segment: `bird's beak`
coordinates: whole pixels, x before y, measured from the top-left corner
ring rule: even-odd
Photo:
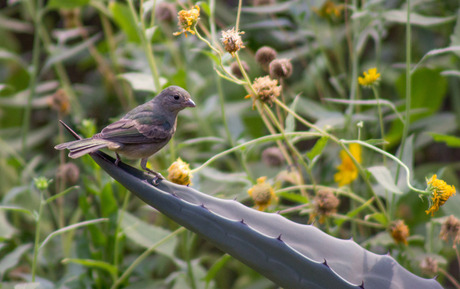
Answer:
[[[192,99],[188,99],[185,104],[187,108],[188,107],[196,107],[196,105],[193,101]]]

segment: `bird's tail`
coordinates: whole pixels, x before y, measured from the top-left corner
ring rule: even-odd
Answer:
[[[114,143],[108,140],[100,139],[89,138],[85,139],[77,140],[60,144],[55,146],[55,149],[59,150],[68,149],[70,152],[69,157],[73,158],[77,158],[82,156],[88,153],[94,152],[100,149],[105,148],[112,145]]]

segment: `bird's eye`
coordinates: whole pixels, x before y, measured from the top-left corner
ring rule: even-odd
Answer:
[[[174,95],[174,99],[177,100],[179,100],[180,96],[178,95]]]

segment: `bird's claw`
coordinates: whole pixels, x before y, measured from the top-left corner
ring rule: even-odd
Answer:
[[[153,171],[149,169],[147,169],[147,172],[155,176],[154,177],[152,180],[152,184],[155,186],[159,185],[159,181],[166,179],[159,173],[154,171]]]

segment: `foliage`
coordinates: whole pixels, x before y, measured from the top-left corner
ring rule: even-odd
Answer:
[[[29,288],[275,288],[270,282],[155,211],[151,210],[108,176],[87,156],[74,161],[54,150],[54,145],[71,139],[57,122],[61,118],[87,137],[169,85],[180,85],[189,91],[198,106],[181,114],[176,135],[167,147],[150,159],[150,166],[166,175],[168,167],[179,157],[190,165],[193,178],[191,186],[224,199],[235,199],[249,206],[255,205],[247,192],[262,176],[279,200],[266,208],[301,223],[312,223],[332,236],[353,239],[369,250],[380,253],[388,252],[403,266],[418,275],[434,277],[446,288],[459,288],[457,237],[450,232],[440,236],[450,215],[460,218],[459,197],[451,194],[438,208],[433,217],[425,212],[433,201],[426,182],[434,176],[458,188],[458,138],[460,111],[460,9],[458,1],[320,1],[252,1],[248,3],[210,0],[184,4],[150,0],[133,1],[77,0],[9,0],[0,4],[0,212],[0,280],[2,288],[12,288],[22,282]],[[267,66],[261,67],[255,59],[255,52],[262,46],[272,46],[283,64],[274,72]],[[185,28],[177,23],[177,10],[197,10],[181,15],[197,17],[183,34],[172,34]],[[353,172],[348,184],[339,187],[334,178],[338,166]],[[328,213],[325,198],[317,198],[326,191],[332,192],[341,202]],[[358,78],[373,68],[378,81],[359,86]],[[361,146],[360,161],[349,149],[357,144]],[[426,270],[427,259],[437,262],[436,270]],[[392,228],[402,230],[397,239]],[[230,68],[234,61],[239,74]],[[226,31],[223,44],[221,32]]]

